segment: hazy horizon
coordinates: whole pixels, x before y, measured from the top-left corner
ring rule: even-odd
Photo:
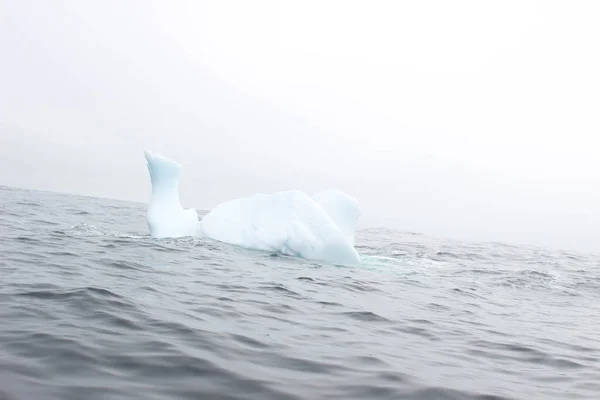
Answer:
[[[597,50],[599,3],[590,1],[457,2],[232,2],[58,1],[0,1],[0,150],[0,185],[146,202],[151,188],[142,150],[150,149],[184,165],[181,187],[182,205],[207,210],[222,201],[261,192],[298,189],[311,193],[337,187],[356,197],[362,205],[362,226],[383,226],[451,238],[528,244],[597,252],[600,229],[600,159],[597,155],[600,129],[600,54]]]

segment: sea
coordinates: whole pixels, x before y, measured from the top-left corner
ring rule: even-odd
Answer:
[[[206,239],[152,239],[145,221],[146,204],[0,187],[0,400],[35,399],[92,399],[396,399],[443,400],[468,399],[600,399],[600,255],[490,242],[465,242],[391,229],[362,229],[357,232],[356,247],[362,259],[361,266],[345,267],[237,247]]]

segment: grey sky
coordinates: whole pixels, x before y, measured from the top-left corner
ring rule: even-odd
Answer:
[[[597,251],[600,234],[600,24],[600,1],[457,1],[369,1],[211,2],[189,1],[0,1],[0,184],[142,201],[149,197],[149,181],[142,153],[145,147],[183,163],[182,201],[186,207],[209,208],[224,200],[249,194],[297,188],[311,193],[335,186],[357,197],[363,209],[362,226],[381,225],[451,237],[528,243]]]

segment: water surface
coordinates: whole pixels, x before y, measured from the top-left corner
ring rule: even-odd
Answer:
[[[357,247],[364,264],[356,267],[343,267],[234,247],[213,241],[192,239],[156,240],[148,237],[143,204],[0,187],[0,399],[517,399],[600,399],[600,256],[496,243],[467,243],[384,229],[358,231]]]

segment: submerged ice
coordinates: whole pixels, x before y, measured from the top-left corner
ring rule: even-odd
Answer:
[[[354,247],[354,232],[360,213],[358,202],[354,198],[339,190],[329,190],[311,197],[301,191],[296,190],[279,192],[271,194],[258,194],[248,197],[227,201],[218,205],[199,221],[197,211],[193,209],[184,209],[179,202],[179,180],[182,169],[181,165],[162,156],[146,151],[145,153],[152,186],[152,193],[147,213],[147,221],[151,236],[158,238],[191,236],[204,237],[250,249],[264,250],[311,259],[325,261],[337,264],[356,264],[361,261]]]

